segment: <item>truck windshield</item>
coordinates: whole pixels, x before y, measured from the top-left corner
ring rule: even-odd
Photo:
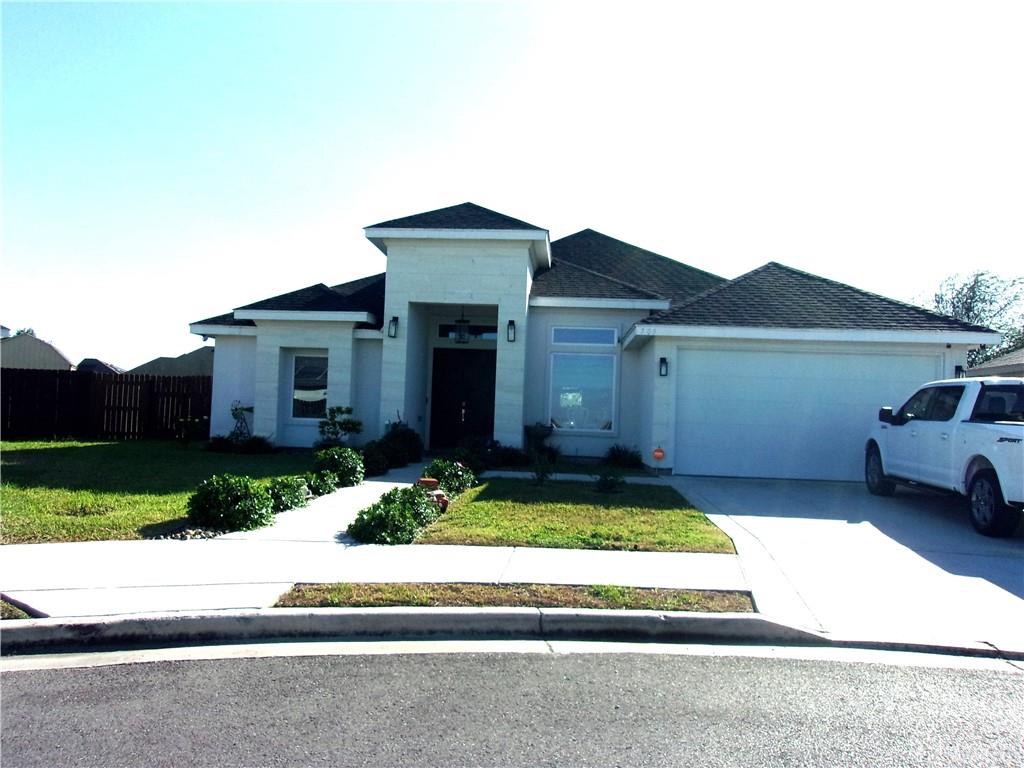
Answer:
[[[987,422],[1002,421],[1024,422],[1024,385],[1016,384],[983,386],[975,406],[970,420]]]

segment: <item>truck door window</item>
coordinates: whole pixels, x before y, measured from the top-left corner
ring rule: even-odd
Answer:
[[[1006,385],[984,386],[982,391],[977,400],[971,419],[977,421],[1024,421],[1024,385]]]
[[[935,394],[933,398],[926,417],[927,421],[949,421],[955,415],[964,391],[964,386],[947,386],[934,388]]]
[[[902,422],[925,418],[935,392],[933,388],[919,390],[900,410],[899,415]]]

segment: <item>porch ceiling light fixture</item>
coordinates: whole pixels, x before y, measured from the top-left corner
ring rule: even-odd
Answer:
[[[387,334],[389,338],[396,338],[399,321],[398,316],[392,316],[388,324]]]
[[[665,357],[661,357],[659,360],[659,376],[664,377],[668,375],[668,359]]]
[[[464,306],[460,314],[460,318],[454,321],[456,333],[455,338],[455,343],[464,344],[469,343],[469,329],[470,321],[464,317]]]
[[[507,341],[511,343],[516,341],[516,328],[515,321],[510,319],[507,324]]]

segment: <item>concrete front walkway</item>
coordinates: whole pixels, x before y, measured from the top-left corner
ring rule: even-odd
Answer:
[[[607,584],[627,586],[727,590],[749,589],[736,555],[624,552],[525,548],[409,545],[392,547],[356,544],[343,533],[357,513],[391,488],[412,482],[421,468],[416,465],[312,501],[308,507],[281,513],[272,526],[255,531],[234,533],[203,541],[149,540],[16,545],[4,545],[0,592],[54,618],[176,611],[260,608],[272,606],[279,596],[298,582],[433,582]]]

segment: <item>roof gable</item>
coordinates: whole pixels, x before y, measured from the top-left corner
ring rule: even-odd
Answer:
[[[579,266],[604,276],[675,301],[683,301],[725,282],[723,278],[590,229],[586,229],[553,242],[551,246],[553,259]]]
[[[646,324],[789,328],[902,330],[992,332],[987,328],[963,322],[928,310],[871,293],[774,262],[770,263],[712,289],[666,311],[641,321]]]
[[[547,231],[542,228],[469,202],[391,220],[372,225],[366,229],[433,229],[528,230]]]

